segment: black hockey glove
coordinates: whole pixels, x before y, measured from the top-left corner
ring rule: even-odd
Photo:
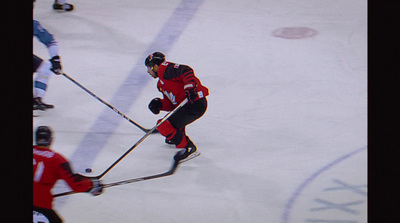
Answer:
[[[61,70],[62,70],[60,57],[57,55],[50,59],[50,61],[52,65],[51,69],[50,70],[54,72],[54,73],[58,75],[61,74]]]
[[[153,112],[151,113],[158,114],[159,114],[162,107],[162,102],[160,98],[155,98],[149,103],[148,108]]]
[[[197,97],[197,90],[195,84],[191,84],[193,83],[185,85],[184,90],[185,88],[185,94],[189,102],[192,104]]]

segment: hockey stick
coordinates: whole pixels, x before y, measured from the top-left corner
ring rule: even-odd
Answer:
[[[130,179],[112,183],[102,185],[104,189],[105,188],[121,185],[132,183],[149,180],[163,177],[173,175],[178,166],[180,162],[176,160],[174,160],[174,162],[171,168],[171,169],[166,172],[159,174],[153,175],[137,178]],[[59,197],[77,193],[79,193],[80,192],[68,191],[70,192],[66,192],[53,195],[53,197]]]
[[[91,178],[95,178],[100,179],[107,173],[126,156],[135,148],[149,136],[153,130],[154,130],[164,122],[172,115],[178,110],[185,105],[188,101],[188,99],[186,99],[180,103],[175,109],[170,112],[155,126],[149,131],[137,142],[120,157],[100,175],[93,177],[89,177]],[[143,180],[145,180],[157,178],[170,175],[173,174],[178,165],[179,161],[174,160],[174,164],[172,168],[168,171],[165,173],[151,176],[128,180],[133,182],[142,181],[144,181],[139,179],[141,179],[146,178]],[[66,195],[76,193],[73,191],[69,191],[71,192],[66,192],[59,194],[54,195],[53,197],[64,196]],[[118,184],[124,184],[123,182],[119,182]]]
[[[146,133],[152,131],[141,126],[125,115],[117,109],[102,99],[86,88],[78,82],[66,74],[62,72],[61,74],[74,83],[82,89],[101,102],[117,113],[130,122],[139,128]],[[155,130],[150,133],[156,133],[159,131]]]
[[[188,99],[187,98],[179,104],[175,109],[170,112],[149,131],[137,142],[129,149],[119,158],[109,167],[101,174],[95,178],[101,179],[99,178],[101,178],[108,172],[117,164],[127,155],[134,149],[142,142],[159,126],[164,122],[172,115],[178,110],[182,107],[187,103]]]

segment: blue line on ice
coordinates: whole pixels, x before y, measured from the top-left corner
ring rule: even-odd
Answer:
[[[121,111],[128,111],[143,88],[151,79],[146,73],[144,65],[144,60],[148,55],[154,51],[160,51],[166,53],[171,49],[196,13],[203,1],[191,0],[182,0],[162,27],[152,42],[142,56],[143,60],[138,61],[132,70],[114,95],[109,103]],[[89,131],[84,137],[70,158],[75,170],[80,171],[87,167],[91,166],[96,157],[101,151],[122,120],[127,121],[122,118],[116,119],[112,121],[108,121],[109,117],[116,116],[120,116],[104,105],[104,109],[94,122]],[[106,134],[98,133],[99,131],[108,133]],[[134,126],[132,128],[138,128]]]

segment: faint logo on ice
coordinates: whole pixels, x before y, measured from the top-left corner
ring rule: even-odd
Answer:
[[[283,27],[285,28],[280,28],[273,31],[272,34],[273,36],[281,38],[290,39],[300,39],[309,38],[314,36],[317,35],[318,32],[317,31],[310,28],[304,27]]]
[[[354,223],[363,222],[367,219],[359,220],[364,217],[359,215],[366,215],[367,184],[353,184],[334,178],[330,184],[331,186],[322,190],[323,193],[319,193],[318,197],[314,198],[308,213],[303,213],[307,218],[304,222],[311,223],[327,223],[331,222],[338,223]]]
[[[282,223],[302,222],[305,223],[362,223],[367,221],[367,197],[368,195],[366,182],[367,178],[366,161],[367,163],[367,145],[342,156],[324,166],[306,179],[302,184],[300,184],[291,196],[286,205],[282,217]]]

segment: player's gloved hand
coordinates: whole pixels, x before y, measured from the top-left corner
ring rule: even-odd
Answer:
[[[149,103],[148,108],[155,114],[159,114],[162,107],[162,102],[160,98],[155,98]]]
[[[61,74],[61,70],[62,70],[60,57],[57,55],[50,59],[50,61],[52,65],[51,69],[50,70],[54,72],[54,73],[58,75]]]
[[[91,178],[91,180],[93,183],[93,188],[88,192],[90,193],[94,196],[97,196],[101,194],[103,189],[103,185],[102,185],[100,180],[97,178]]]
[[[197,89],[195,84],[193,83],[189,83],[191,84],[187,84],[184,86],[185,94],[189,102],[192,104],[197,97]]]

